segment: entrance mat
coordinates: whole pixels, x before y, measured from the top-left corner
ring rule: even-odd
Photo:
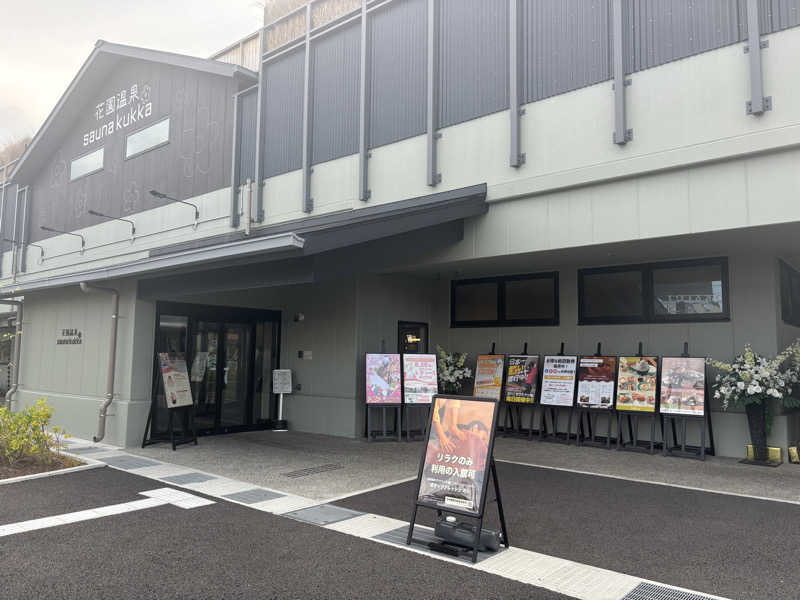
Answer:
[[[471,557],[471,552],[464,554],[459,557],[451,557],[445,554],[431,550],[428,546],[428,542],[440,542],[441,540],[434,535],[432,528],[415,525],[413,537],[412,538],[411,547],[421,551],[426,554],[438,557],[447,556],[456,560],[462,560],[468,564],[472,564]],[[409,527],[405,526],[372,537],[372,539],[378,540],[407,548],[406,541]],[[487,559],[497,555],[506,550],[504,545],[496,552],[478,552],[477,562],[479,563]]]
[[[143,468],[158,465],[159,463],[149,460],[127,455],[122,455],[118,456],[114,456],[98,459],[110,466],[126,470]]]
[[[290,478],[298,478],[316,474],[340,469],[345,468],[340,464],[325,464],[319,466],[306,468],[290,472],[283,473],[283,476]]]
[[[364,513],[328,504],[323,504],[283,514],[283,516],[289,517],[299,521],[323,526],[353,518],[361,515]]]
[[[162,481],[173,483],[179,485],[194,483],[198,483],[215,479],[216,477],[197,472],[190,472],[188,473],[164,477],[161,478]]]
[[[260,488],[251,489],[224,495],[221,497],[246,504],[253,504],[264,501],[271,500],[286,496],[283,494],[273,492]]]
[[[640,583],[623,598],[623,600],[710,600],[710,596],[685,591],[649,583]]]
[[[89,446],[85,447],[76,447],[74,448],[70,447],[68,451],[71,453],[80,454],[88,454],[102,452],[110,452],[110,449],[101,447]]]

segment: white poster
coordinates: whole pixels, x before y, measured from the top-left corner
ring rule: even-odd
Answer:
[[[565,406],[573,406],[577,361],[577,356],[546,356],[544,360],[540,403],[544,405]]]
[[[409,404],[430,404],[433,396],[438,393],[437,367],[436,356],[431,354],[403,354],[403,381],[404,401]]]
[[[191,372],[191,382],[203,382],[208,362],[208,352],[196,352],[192,365]]]
[[[176,408],[190,406],[193,404],[190,384],[185,361],[182,354],[177,354],[174,358],[170,358],[169,353],[159,353],[159,358],[165,394],[166,403],[168,408]]]
[[[292,393],[292,371],[289,369],[275,369],[272,373],[272,392],[275,394],[288,394]]]

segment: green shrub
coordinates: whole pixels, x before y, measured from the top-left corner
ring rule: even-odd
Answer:
[[[48,429],[53,409],[47,405],[45,399],[41,398],[36,404],[14,414],[5,407],[0,408],[0,463],[12,466],[22,461],[50,464],[60,452],[63,447],[63,440],[68,437],[60,427],[55,427]]]

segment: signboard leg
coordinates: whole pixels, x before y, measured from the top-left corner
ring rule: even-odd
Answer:
[[[366,405],[367,419],[367,442],[373,442],[372,431],[372,422],[371,415],[372,411],[370,405]]]
[[[503,538],[503,542],[507,549],[510,547],[508,537],[506,524],[501,497],[500,488],[494,458],[492,458],[491,465],[493,481],[494,485],[499,517]]]
[[[652,454],[654,453],[655,445],[655,436],[656,428],[655,415],[651,414],[650,418],[651,422],[650,443],[649,453]]]
[[[402,408],[398,405],[396,409],[395,425],[397,433],[397,440],[400,441],[402,440]]]

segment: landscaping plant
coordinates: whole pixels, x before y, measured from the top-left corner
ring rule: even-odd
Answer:
[[[58,426],[48,428],[53,411],[42,398],[33,405],[15,413],[4,407],[0,408],[0,465],[11,469],[18,468],[24,463],[33,467],[49,467],[58,462],[62,462],[61,450],[63,449],[63,440],[69,436]]]

